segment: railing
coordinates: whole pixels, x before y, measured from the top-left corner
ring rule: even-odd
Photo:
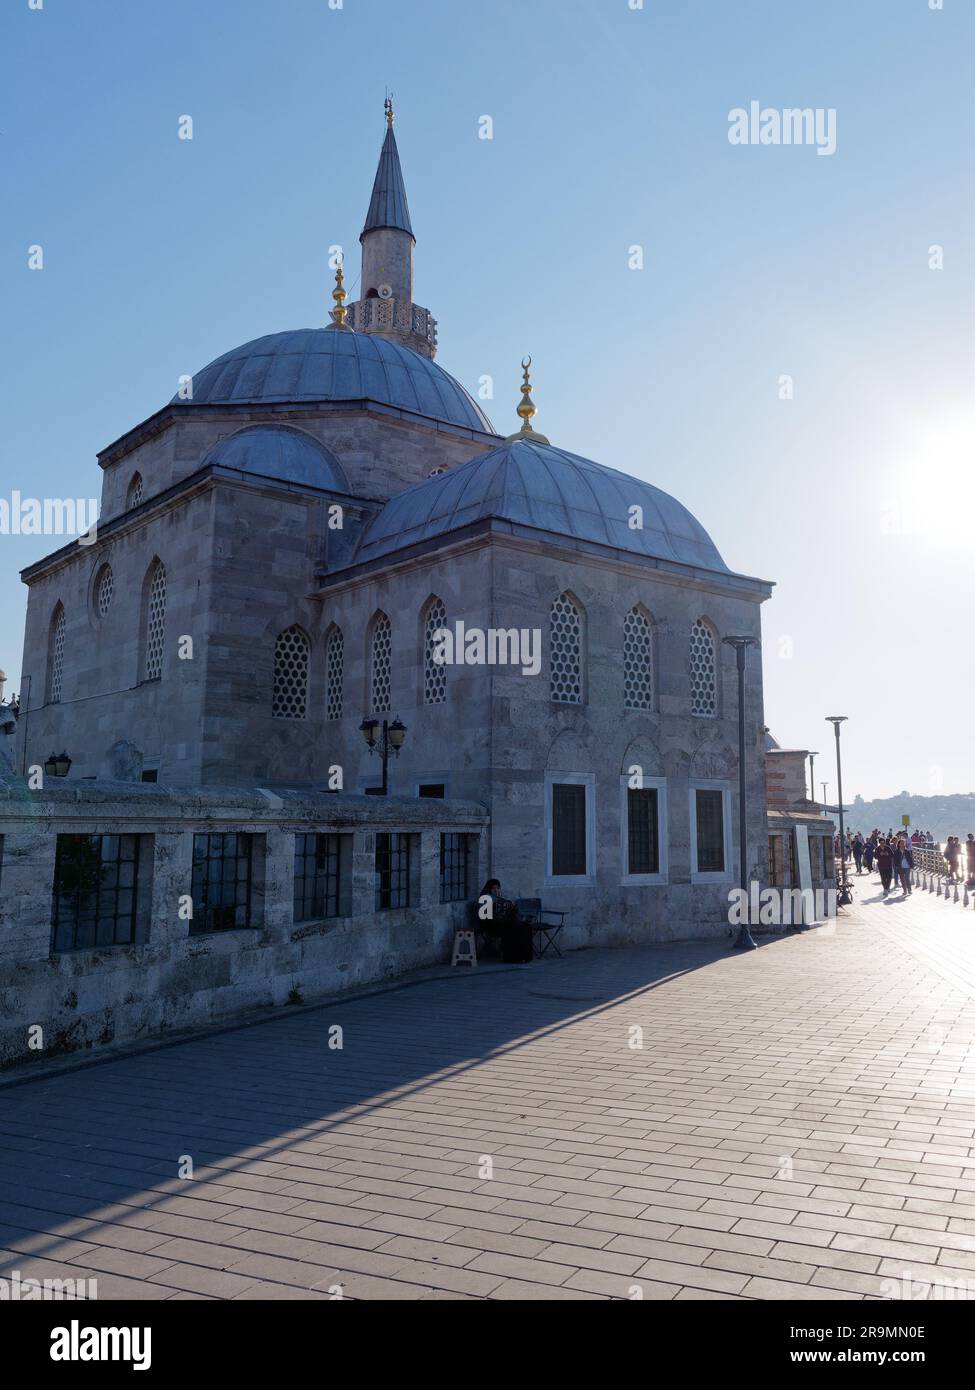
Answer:
[[[913,886],[968,907],[971,901],[975,901],[975,893],[971,892],[967,878],[968,864],[964,844],[957,862],[958,872],[954,874],[939,845],[929,846],[912,846],[914,865],[911,877]]]

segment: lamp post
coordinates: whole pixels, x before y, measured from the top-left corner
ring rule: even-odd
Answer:
[[[849,888],[847,876],[847,862],[844,824],[841,768],[840,725],[847,720],[847,716],[827,716],[827,722],[833,723],[835,736],[838,788],[839,829],[841,852],[841,885],[837,905],[849,905],[852,901],[852,895]]]
[[[62,778],[66,776],[70,768],[72,761],[65,751],[58,755],[53,753],[49,756],[44,765],[45,774],[50,777]]]
[[[811,801],[815,804],[814,760],[819,751],[809,752],[809,769]]]
[[[397,758],[406,736],[407,730],[398,717],[390,724],[385,718],[382,722],[381,733],[376,734],[380,724],[377,719],[363,719],[360,729],[371,752],[379,754],[382,760],[382,781],[380,794],[384,796],[388,794],[388,762],[391,751]]]
[[[742,950],[756,949],[756,944],[749,930],[749,904],[747,872],[746,803],[745,768],[745,722],[744,699],[745,656],[747,647],[758,644],[755,638],[746,636],[730,636],[722,639],[724,643],[735,648],[737,664],[739,755],[739,869],[740,885],[745,905],[745,918],[740,925],[738,936],[732,948]]]

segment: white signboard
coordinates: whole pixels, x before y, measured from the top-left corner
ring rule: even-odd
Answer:
[[[795,827],[796,847],[796,860],[799,878],[799,886],[804,894],[801,907],[802,921],[806,925],[808,914],[806,904],[811,901],[812,879],[808,833],[808,827],[799,824]],[[808,899],[804,896],[807,892],[811,895]]]

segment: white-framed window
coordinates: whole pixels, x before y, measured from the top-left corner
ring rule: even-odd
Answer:
[[[689,652],[689,666],[691,697],[690,712],[694,717],[717,718],[718,704],[716,649],[715,634],[706,619],[700,618],[692,625]]]
[[[375,616],[371,625],[369,662],[370,692],[369,704],[373,715],[389,713],[391,700],[391,623],[389,617],[380,610]]]
[[[274,658],[272,704],[272,716],[277,718],[305,720],[307,710],[310,657],[310,642],[308,636],[299,625],[293,625],[278,634],[275,645]]]
[[[344,659],[344,637],[340,628],[333,624],[329,629],[326,640],[326,719],[330,721],[341,719],[343,712]]]
[[[551,886],[593,886],[595,882],[595,773],[545,773],[546,885]]]
[[[438,644],[437,634],[446,629],[447,617],[445,605],[441,599],[432,595],[424,609],[423,638],[424,680],[423,701],[426,705],[444,703],[447,696],[447,666],[434,660],[434,654]]]
[[[668,883],[667,786],[666,777],[640,776],[638,780],[627,774],[621,774],[621,828],[622,884],[627,885],[650,885]]]
[[[731,836],[731,812],[730,785],[726,780],[708,780],[690,781],[689,787],[691,883],[728,882],[733,876]]]
[[[550,698],[554,703],[579,704],[584,703],[583,672],[584,615],[580,606],[569,593],[563,592],[553,603],[550,615]]]
[[[625,614],[623,626],[624,708],[638,710],[652,710],[654,706],[653,631],[650,617],[639,603]]]

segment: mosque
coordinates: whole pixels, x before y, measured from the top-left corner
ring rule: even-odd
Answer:
[[[17,759],[25,771],[64,749],[70,774],[52,793],[87,811],[86,831],[119,855],[123,820],[141,889],[114,903],[111,941],[128,950],[153,939],[163,878],[174,895],[201,855],[219,858],[200,884],[248,876],[247,898],[174,933],[260,928],[294,942],[299,886],[322,869],[317,915],[360,924],[354,977],[364,979],[433,958],[456,923],[452,903],[472,896],[490,872],[511,896],[539,898],[566,916],[565,945],[643,941],[727,931],[727,891],[738,879],[738,695],[733,635],[761,639],[760,611],[772,584],[729,570],[710,536],[682,504],[650,483],[580,456],[539,432],[527,360],[513,429],[498,431],[475,398],[439,364],[436,319],[413,299],[414,234],[389,101],[384,138],[362,235],[360,297],[349,303],[340,266],[328,325],[273,333],[231,349],[183,383],[176,397],[98,454],[104,481],[96,542],[67,545],[23,571],[29,590]],[[761,653],[750,651],[745,678],[747,862],[751,876],[766,881],[768,857]],[[98,922],[79,933],[76,919],[93,913],[76,895],[61,941],[79,949],[102,943]],[[442,639],[459,627],[483,636],[483,660]],[[383,947],[370,966],[362,926],[382,919]],[[174,862],[159,874],[159,843],[172,834]],[[385,803],[380,745],[391,748]],[[268,906],[280,886],[288,911]]]

